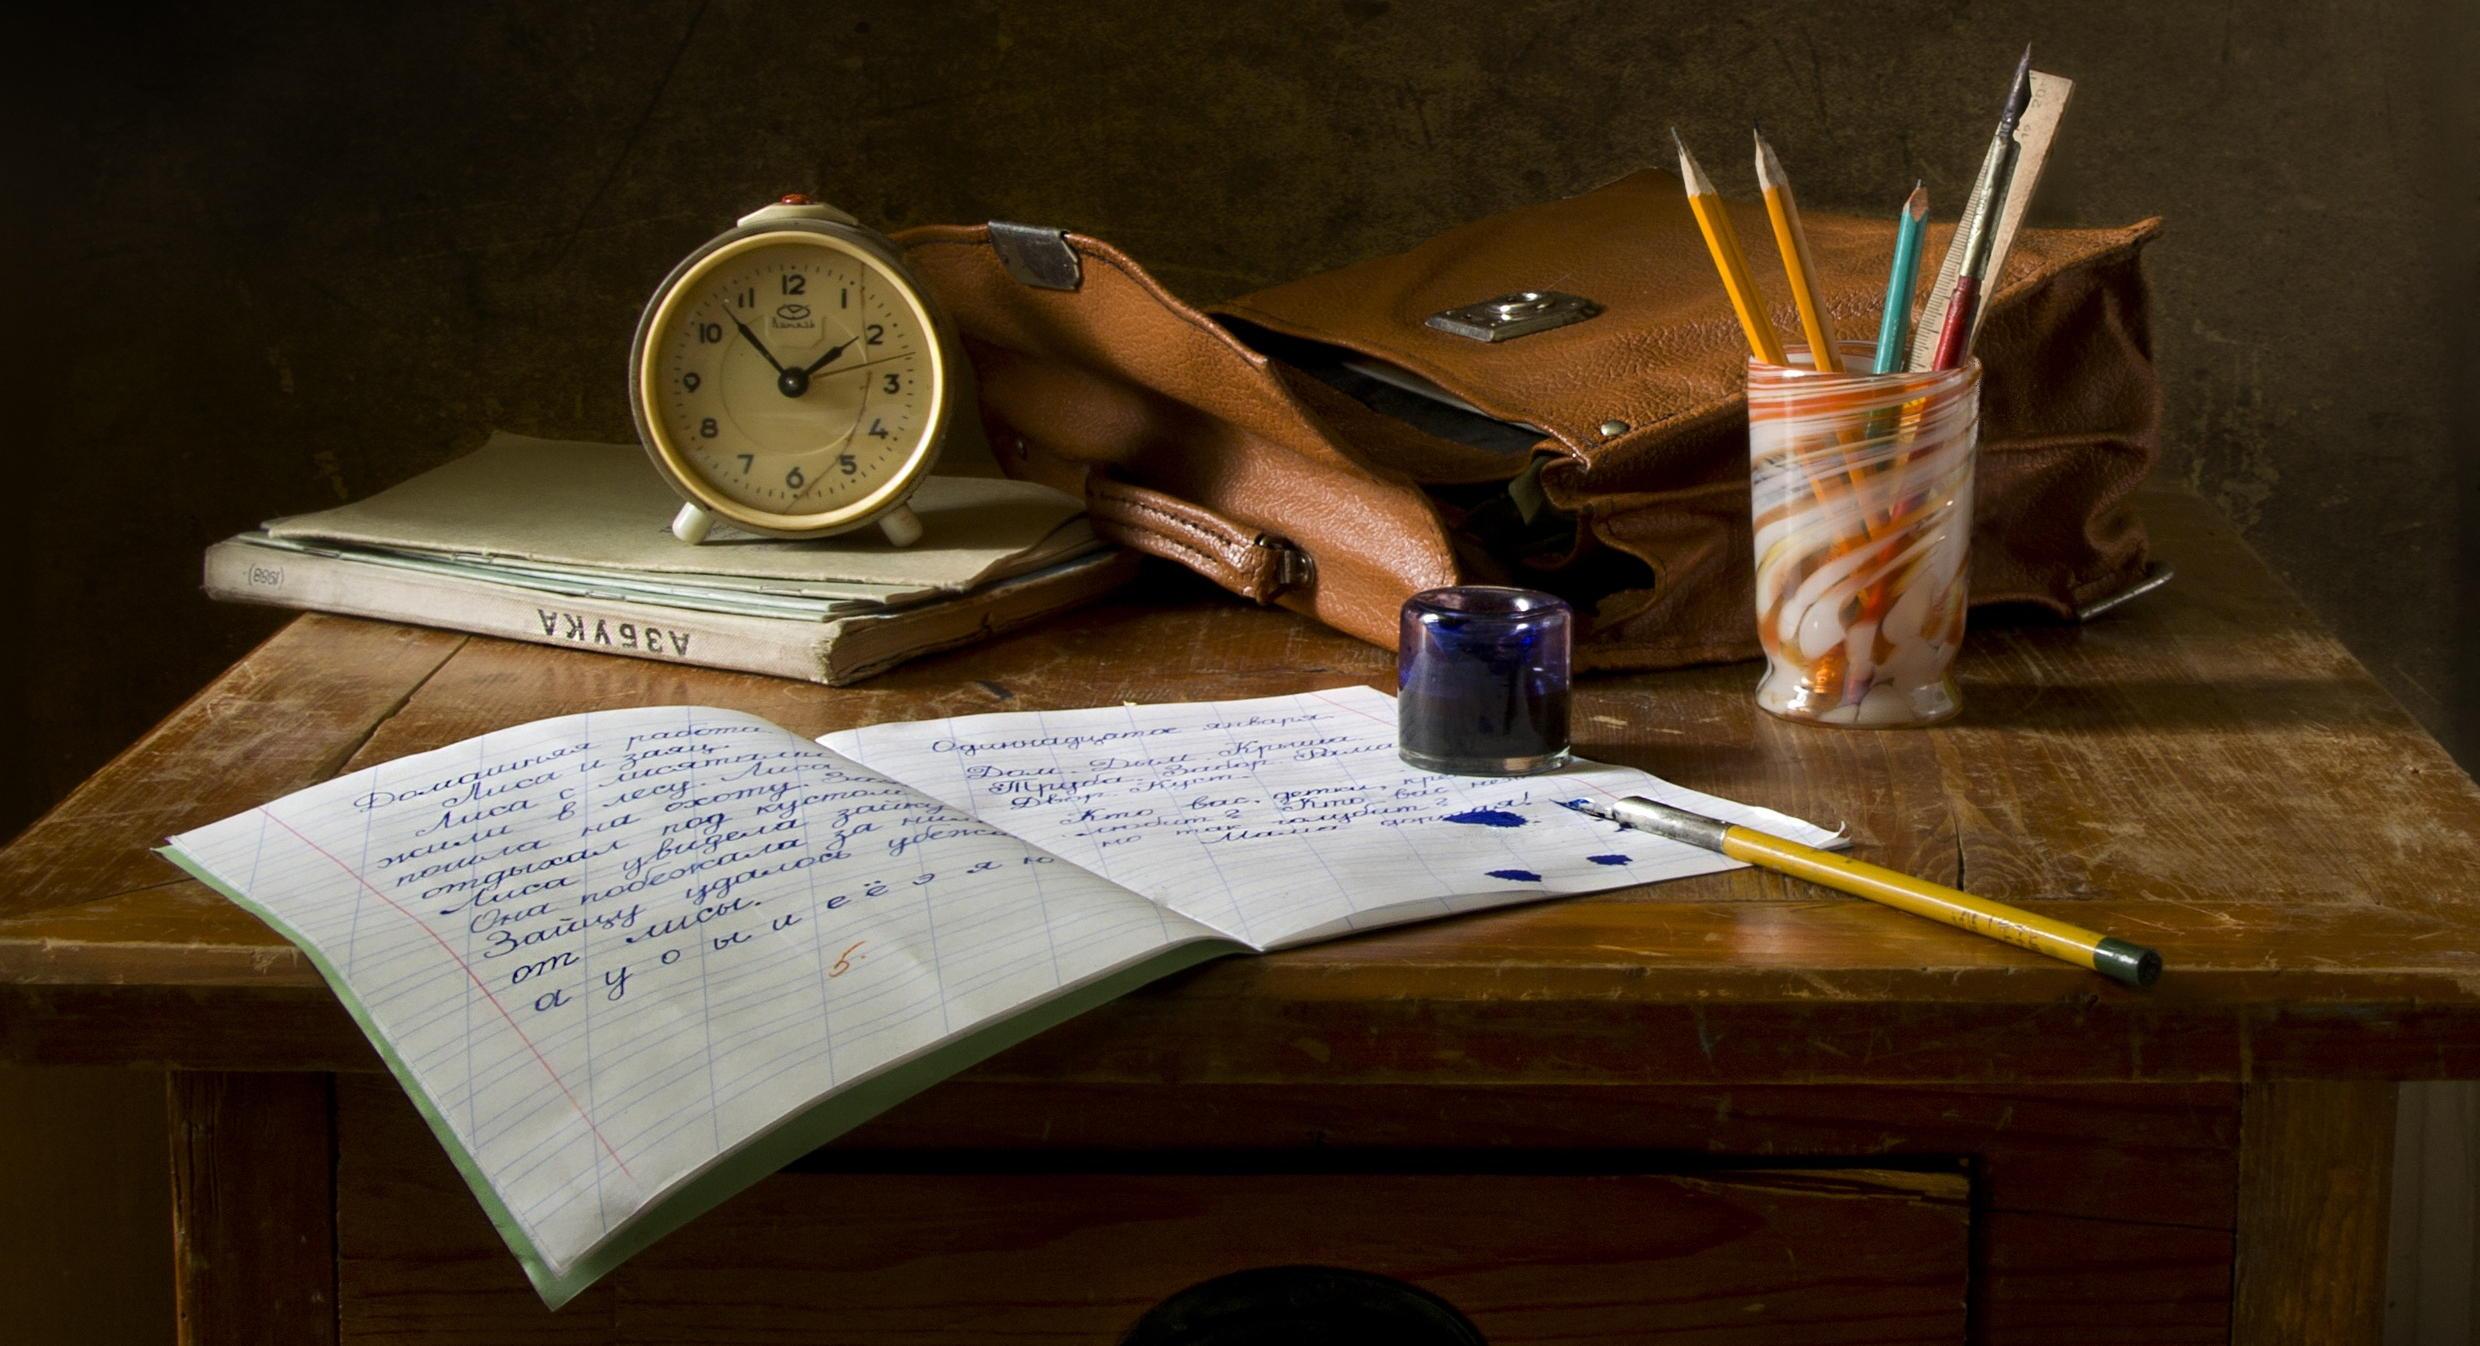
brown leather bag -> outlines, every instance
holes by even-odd
[[[1755,656],[1742,341],[1676,180],[1646,171],[1581,196],[1517,210],[1454,230],[1411,249],[1245,296],[1208,314],[1179,301],[1111,245],[1080,235],[1007,224],[910,230],[898,242],[964,334],[991,443],[1006,471],[1085,496],[1099,531],[1139,550],[1173,559],[1252,599],[1283,604],[1375,644],[1394,646],[1400,602],[1420,589],[1462,582],[1520,583],[1564,594],[1583,617],[1576,654],[1582,668],[1636,668]],[[2069,617],[2143,581],[2147,545],[2128,498],[2155,460],[2158,405],[2139,252],[2159,226],[2021,232],[1976,339],[1985,368],[1971,584],[1976,604],[2033,603]],[[1829,310],[1845,338],[1875,335],[1893,231],[1891,221],[1811,213],[1806,222]],[[1427,325],[1440,312],[1525,290],[1569,292],[1600,310],[1581,322],[1483,343]],[[1733,207],[1754,270],[1780,278],[1760,206]],[[1932,228],[1927,257],[1943,255],[1943,228]],[[1775,321],[1798,330],[1787,302]]]

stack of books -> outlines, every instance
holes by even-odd
[[[626,656],[749,671],[838,685],[869,676],[912,656],[960,644],[1061,611],[1116,587],[1134,574],[1136,560],[1095,537],[1079,501],[1039,485],[992,477],[930,477],[910,501],[925,530],[915,547],[890,547],[873,530],[813,541],[765,538],[720,528],[704,545],[681,544],[667,530],[678,503],[634,446],[547,441],[498,433],[479,451],[353,505],[273,521],[208,549],[204,585],[215,598],[386,619]]]

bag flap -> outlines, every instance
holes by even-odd
[[[1420,376],[1492,417],[1537,427],[1573,453],[1654,439],[1700,417],[1734,411],[1741,402],[1747,348],[1676,176],[1645,169],[1581,196],[1525,207],[1449,231],[1406,251],[1258,291],[1211,311],[1283,337],[1343,347]],[[1893,219],[1811,211],[1803,217],[1832,324],[1844,340],[1875,337],[1894,233]],[[1988,310],[1995,317],[2059,272],[2141,246],[2158,232],[2158,219],[2118,229],[2025,229],[2017,239]],[[1493,344],[1430,328],[1426,320],[1443,311],[1529,289],[1576,294],[1601,306],[1597,317]],[[1732,203],[1733,221],[1780,331],[1797,336],[1799,325],[1761,203]],[[1925,295],[1953,226],[1931,226],[1919,286]]]
[[[1319,389],[1309,389],[1170,293],[1117,248],[1086,235],[1058,234],[1058,245],[1075,259],[1072,285],[1029,282],[1012,273],[988,226],[912,228],[896,236],[908,262],[962,332],[993,449],[1005,471],[1084,495],[1100,527],[1145,527],[1159,543],[1146,549],[1180,558],[1235,591],[1305,609],[1331,625],[1378,643],[1391,643],[1403,594],[1458,581],[1456,556],[1436,511],[1422,491],[1385,465],[1391,450],[1383,433],[1365,440],[1334,431],[1328,415],[1362,413]],[[1306,572],[1283,572],[1285,548],[1306,554]]]

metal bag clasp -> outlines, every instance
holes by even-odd
[[[1439,312],[1425,320],[1428,327],[1476,341],[1498,342],[1583,321],[1602,313],[1602,306],[1587,298],[1563,292],[1527,290],[1507,294]]]

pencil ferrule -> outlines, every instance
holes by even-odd
[[[1721,851],[1729,824],[1641,797],[1631,796],[1616,801],[1610,808],[1628,826],[1686,844],[1713,851]]]

